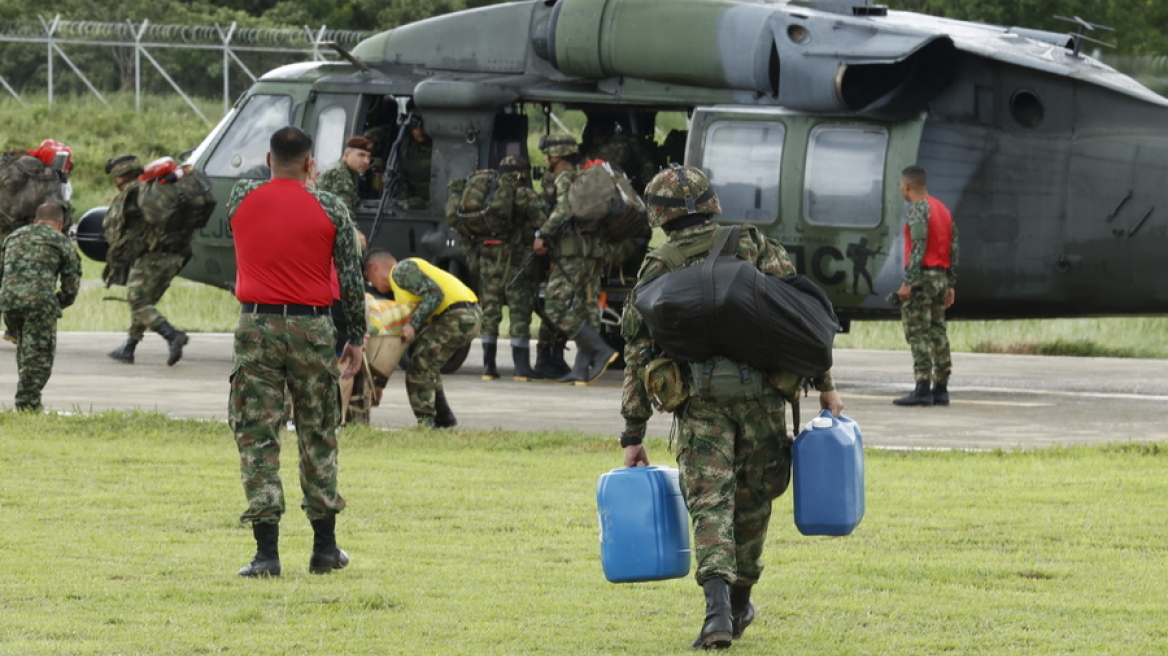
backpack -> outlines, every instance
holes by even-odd
[[[734,256],[742,226],[720,227],[712,236],[714,247],[706,249],[707,240],[682,249],[666,243],[647,256],[664,261],[671,270],[637,288],[634,305],[643,318],[653,340],[669,356],[681,362],[711,362],[720,356],[762,371],[786,371],[811,379],[828,372],[832,365],[832,345],[840,326],[825,292],[804,276],[778,277],[764,274],[752,263]],[[708,250],[705,260],[680,269],[686,259]]]
[[[513,195],[503,182],[500,172],[492,169],[484,169],[473,173],[464,180],[451,182],[449,186],[451,193],[446,210],[449,224],[461,233],[471,238],[484,238],[505,236],[509,231],[513,210]]]
[[[138,205],[146,224],[162,234],[164,239],[169,236],[181,238],[187,237],[206,225],[216,205],[210,180],[201,172],[189,167],[183,167],[187,172],[175,181],[169,181],[165,178],[156,178],[143,182],[138,193]]]
[[[568,193],[568,198],[576,228],[581,234],[596,234],[611,242],[620,242],[637,234],[642,226],[647,224],[647,206],[634,189],[627,175],[620,169],[603,160],[590,160],[572,183]]]
[[[43,203],[54,198],[64,202],[62,177],[56,171],[47,166],[39,159],[30,155],[15,157],[6,154],[0,158],[0,233],[32,222],[35,217],[36,209]]]

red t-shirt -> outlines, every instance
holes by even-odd
[[[951,213],[942,202],[931,196],[925,198],[929,208],[928,226],[925,253],[921,264],[922,267],[938,267],[947,269],[951,267],[952,236],[953,232]],[[909,226],[906,222],[904,229],[905,240],[905,267],[909,265],[912,244]]]
[[[298,304],[316,306],[330,306],[335,298],[336,274],[333,257],[337,228],[316,199],[298,180],[272,179],[246,195],[230,221],[234,239],[237,268],[235,295],[240,302],[267,304]]]

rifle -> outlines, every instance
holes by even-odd
[[[401,183],[400,162],[405,143],[405,139],[416,120],[414,113],[410,113],[400,122],[398,133],[388,153],[384,172],[382,176],[383,190],[377,213],[372,224],[369,239],[370,243],[375,238],[379,230],[381,222]]]
[[[539,297],[539,290],[544,266],[540,265],[535,267],[532,277],[533,297],[533,309],[542,322],[551,330],[557,341],[566,342],[569,338],[548,316],[543,302]],[[512,279],[508,282],[507,287],[509,288],[519,281],[523,274],[544,257],[537,254],[532,250],[527,256]],[[565,221],[545,238],[545,243],[554,239],[564,230],[568,222]]]

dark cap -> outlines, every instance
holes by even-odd
[[[142,166],[138,157],[132,154],[123,154],[107,160],[105,168],[106,173],[111,175],[116,178],[128,175],[136,175],[142,172]]]
[[[368,152],[372,152],[373,144],[369,139],[361,136],[353,136],[348,139],[345,144],[346,148],[359,149]]]

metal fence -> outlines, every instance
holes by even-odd
[[[41,16],[38,21],[16,21],[0,22],[0,43],[20,43],[43,44],[46,49],[48,103],[53,104],[55,64],[59,58],[95,96],[108,105],[106,98],[61,46],[132,48],[136,109],[141,110],[143,60],[144,58],[205,122],[211,122],[150,51],[158,49],[185,49],[203,51],[222,51],[224,112],[229,109],[231,102],[230,82],[233,62],[253,83],[257,78],[238,53],[287,53],[289,62],[306,59],[323,60],[332,42],[349,49],[372,33],[362,31],[332,30],[323,25],[315,29],[305,26],[300,29],[256,28],[239,27],[235,22],[230,25],[186,25],[156,24],[149,21],[114,23],[64,20],[58,15],[50,19]],[[0,86],[21,103],[21,95],[0,75]]]

